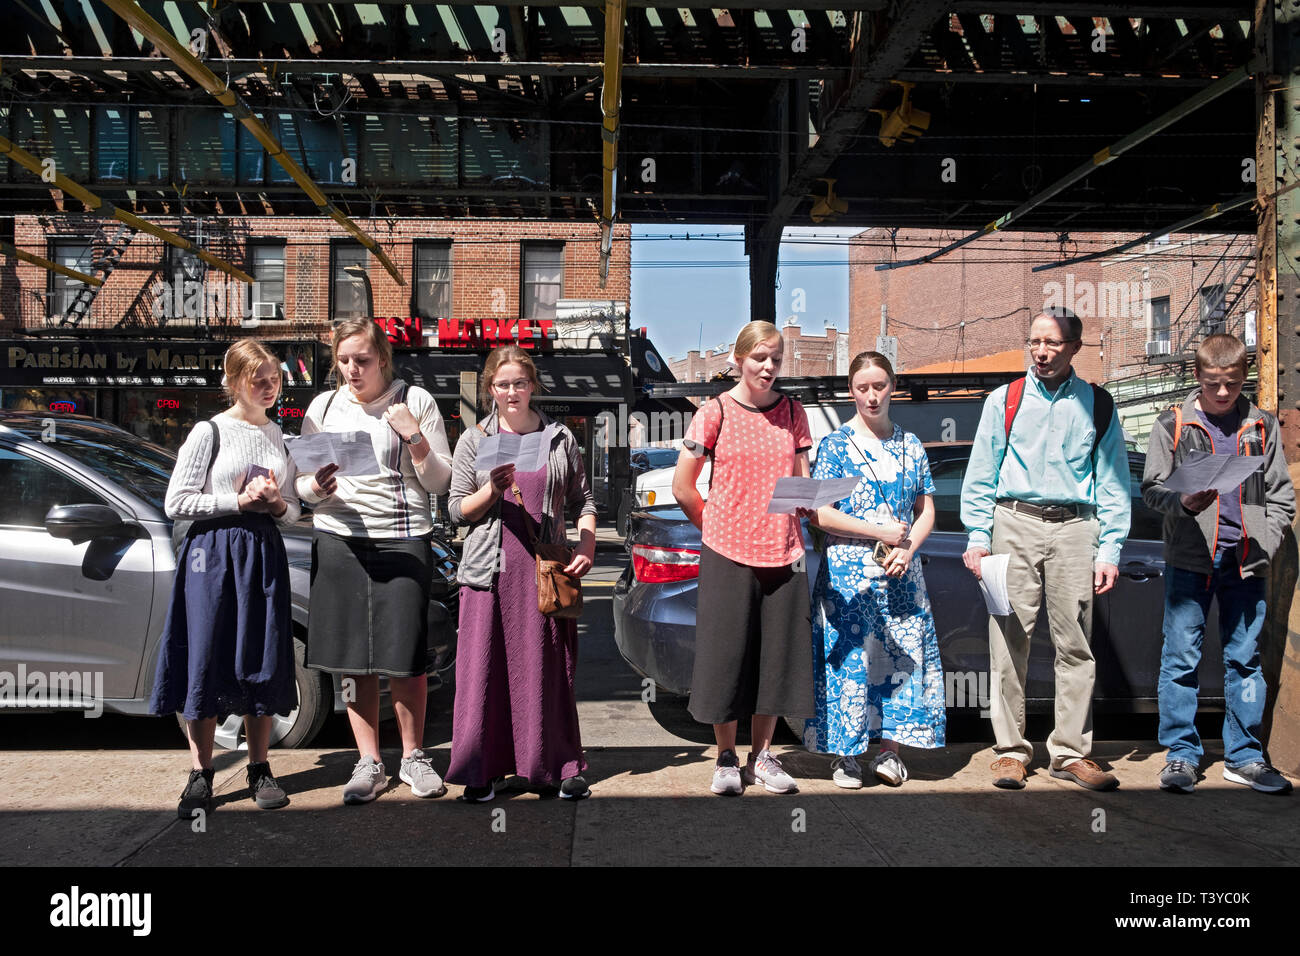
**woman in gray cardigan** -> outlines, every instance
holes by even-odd
[[[596,511],[576,440],[564,425],[531,408],[530,399],[539,386],[532,358],[517,346],[504,346],[489,353],[481,379],[481,403],[490,412],[479,426],[465,431],[455,449],[449,504],[451,521],[469,526],[457,577],[461,586],[452,749],[447,781],[465,786],[463,799],[475,803],[493,799],[495,780],[510,774],[526,776],[534,787],[558,788],[561,798],[578,799],[591,794],[581,774],[587,767],[580,742],[574,682],[577,654],[577,620],[548,618],[539,612],[535,566],[528,523],[539,540],[565,544],[565,511],[576,517],[581,539],[565,571],[582,577],[594,561]],[[502,431],[523,434],[539,431],[549,434],[548,465],[531,473],[516,473],[513,464],[478,472],[475,463],[482,438]]]

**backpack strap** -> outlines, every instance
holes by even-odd
[[[1026,382],[1026,377],[1021,377],[1010,383],[1006,394],[1004,417],[1004,437],[1008,442],[1013,423],[1023,399]]]
[[[1169,408],[1174,414],[1174,420],[1173,443],[1171,451],[1176,451],[1180,438],[1183,424],[1182,407],[1180,404],[1174,404]]]
[[[1095,475],[1097,449],[1109,430],[1114,412],[1114,401],[1110,393],[1094,382],[1091,386],[1093,392],[1094,404],[1093,412],[1094,440],[1091,455],[1093,470]]]

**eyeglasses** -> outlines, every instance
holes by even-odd
[[[493,382],[492,387],[500,392],[507,393],[511,391],[523,392],[529,389],[532,383],[526,379],[522,379],[511,382]]]
[[[1057,351],[1063,348],[1068,343],[1080,341],[1075,339],[1065,341],[1053,339],[1035,339],[1031,338],[1026,340],[1026,346],[1031,350],[1035,350],[1040,347],[1044,347],[1050,351]]]

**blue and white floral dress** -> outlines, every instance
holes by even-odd
[[[812,601],[816,716],[805,724],[804,743],[810,751],[848,755],[865,754],[872,739],[884,738],[917,748],[943,747],[945,740],[945,699],[942,663],[919,555],[915,555],[902,578],[889,578],[870,556],[876,539],[848,539],[829,534]],[[845,425],[820,442],[813,478],[863,477],[852,495],[835,506],[841,511],[867,521],[912,520],[917,495],[935,493],[927,458],[919,438],[895,424],[892,435],[884,441]]]

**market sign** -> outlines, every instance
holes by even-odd
[[[437,346],[441,348],[471,348],[492,347],[507,344],[516,344],[525,349],[542,348],[552,337],[553,320],[512,319],[438,319]]]

